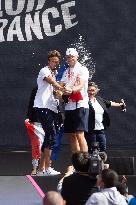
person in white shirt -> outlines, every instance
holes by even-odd
[[[78,151],[86,151],[87,153],[88,149],[87,144],[84,135],[84,131],[88,131],[88,114],[89,110],[88,99],[88,92],[87,94],[88,86],[88,82],[89,74],[88,69],[84,66],[81,65],[78,61],[78,53],[75,48],[68,48],[66,52],[66,60],[68,64],[68,68],[66,70],[63,74],[61,81],[64,83],[65,87],[65,96],[66,94],[68,100],[66,104],[65,105],[65,113],[64,128],[64,132],[69,134],[71,150],[73,154],[74,153]]]
[[[104,99],[97,95],[99,89],[97,84],[93,82],[89,82],[88,87],[89,105],[89,109],[88,128],[88,132],[86,133],[85,134],[88,146],[88,150],[90,154],[91,153],[93,152],[93,145],[95,142],[99,142],[99,148],[101,152],[105,151],[106,149],[106,134],[105,132],[106,128],[110,126],[110,118],[108,112],[108,108],[113,107],[119,107],[121,110],[123,105],[124,106],[123,102],[120,102],[120,103],[107,100]]]
[[[48,52],[48,66],[45,67],[40,70],[37,80],[38,89],[35,98],[34,102],[34,106],[36,110],[37,117],[42,126],[43,129],[45,133],[45,136],[43,144],[41,149],[42,149],[43,154],[41,157],[39,168],[37,175],[47,175],[45,176],[52,175],[56,175],[61,173],[56,171],[50,166],[51,161],[50,160],[50,159],[54,143],[55,143],[55,113],[59,112],[57,111],[58,101],[54,96],[53,92],[54,88],[58,90],[63,91],[64,89],[60,84],[56,82],[55,77],[56,71],[60,61],[61,56],[59,52],[55,50]]]
[[[100,182],[98,182],[101,189],[101,191],[99,192],[94,193],[90,196],[85,205],[127,205],[127,203],[123,195],[121,195],[119,191],[118,192],[116,186],[118,182],[118,175],[114,170],[108,169],[104,169],[100,175],[98,181]]]

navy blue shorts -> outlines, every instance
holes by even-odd
[[[87,133],[88,129],[88,121],[89,109],[81,107],[82,108],[78,108],[74,110],[66,110],[65,113],[64,128],[64,132],[67,133],[74,133],[78,131],[86,131]]]
[[[46,108],[36,108],[36,111],[37,117],[42,126],[43,129],[45,133],[45,136],[44,141],[41,148],[42,152],[44,152],[44,149],[47,148],[51,149],[52,150],[55,143],[55,137],[56,133],[55,124],[55,116],[56,116],[54,112]]]

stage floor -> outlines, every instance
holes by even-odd
[[[7,205],[42,205],[43,203],[43,198],[40,194],[35,188],[30,181],[26,176],[0,176],[0,204]]]

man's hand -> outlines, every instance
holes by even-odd
[[[72,93],[72,88],[68,86],[65,86],[64,89],[64,94],[69,95]]]
[[[58,90],[54,90],[54,95],[59,98],[62,97],[63,93],[62,91]]]

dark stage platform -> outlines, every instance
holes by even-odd
[[[26,150],[21,148],[20,150],[15,149],[6,149],[6,150],[2,148],[0,152],[0,179],[8,179],[9,176],[14,176],[15,178],[21,176],[30,175],[31,169],[31,150],[29,149]],[[136,188],[135,190],[136,184],[136,167],[135,169],[136,163],[135,161],[136,157],[136,153],[135,149],[131,149],[125,148],[115,149],[111,148],[107,150],[108,157],[110,164],[111,162],[110,167],[115,169],[116,171],[120,171],[122,172],[124,169],[124,173],[120,173],[121,174],[126,174],[128,179],[128,181],[129,193],[135,195],[136,197]],[[50,190],[56,190],[57,184],[59,180],[63,175],[66,170],[67,166],[71,164],[70,162],[70,158],[71,154],[70,155],[69,145],[65,144],[66,145],[62,145],[58,160],[52,163],[54,168],[62,173],[61,175],[52,177],[40,177],[34,176],[33,178],[35,181],[39,186],[44,193]],[[133,172],[133,174],[129,175],[127,174]],[[129,166],[133,164],[132,163],[132,161],[134,166]],[[0,189],[2,185],[3,184],[0,184]],[[16,179],[15,182],[16,184]]]

